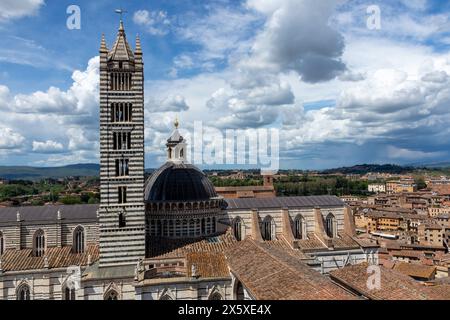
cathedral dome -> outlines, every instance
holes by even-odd
[[[168,161],[150,176],[147,181],[145,191],[145,201],[148,203],[152,202],[171,201],[203,201],[218,197],[213,185],[203,172],[196,167],[192,165],[181,162],[180,163]]]

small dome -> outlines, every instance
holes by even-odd
[[[147,181],[145,191],[145,202],[173,201],[200,201],[207,200],[218,197],[213,185],[203,172],[193,165],[182,163],[175,163],[169,161],[152,174]]]

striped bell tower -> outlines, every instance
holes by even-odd
[[[136,264],[138,260],[145,257],[145,218],[144,195],[144,112],[143,67],[142,52],[139,38],[137,36],[135,51],[132,51],[126,39],[123,23],[121,18],[117,37],[111,51],[107,48],[104,36],[102,36],[100,51],[100,162],[101,198],[99,211],[100,257],[100,267]]]

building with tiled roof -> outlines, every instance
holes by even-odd
[[[114,46],[109,50],[103,36],[100,46],[100,205],[89,205],[0,208],[0,299],[24,300],[51,299],[82,300],[153,299],[353,299],[354,295],[331,282],[327,275],[332,271],[346,266],[363,262],[378,263],[378,244],[357,238],[351,209],[336,196],[237,198],[225,199],[218,194],[204,173],[186,160],[186,143],[178,130],[179,121],[167,142],[167,162],[144,182],[144,126],[143,67],[142,50],[138,37],[133,51],[128,43],[121,20]]]
[[[412,263],[398,262],[394,265],[393,269],[397,271],[407,275],[417,280],[424,281],[434,280],[436,273],[436,266],[429,266],[423,265],[419,263]]]
[[[366,263],[355,265],[350,265],[340,269],[335,270],[330,273],[330,277],[332,281],[349,291],[363,298],[373,300],[450,300],[450,285],[444,284],[427,285],[416,281],[409,276],[395,270],[388,269],[382,266],[371,266]]]
[[[231,273],[240,282],[235,286],[242,287],[242,294],[251,299],[266,300],[276,300],[280,299],[297,300],[350,300],[356,298],[351,294],[332,283],[329,278],[312,269],[305,263],[298,259],[292,249],[284,249],[267,244],[248,239],[242,242],[238,245],[226,251],[226,257]]]

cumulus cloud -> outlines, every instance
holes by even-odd
[[[269,124],[275,122],[279,111],[277,108],[284,105],[288,105],[293,103],[295,99],[290,86],[287,82],[283,82],[277,77],[271,74],[251,72],[249,73],[241,73],[230,81],[230,86],[227,88],[221,88],[212,94],[211,98],[207,102],[208,108],[216,112],[223,113],[227,113],[215,124],[222,127],[256,127]]]
[[[345,46],[343,37],[340,33],[329,26],[328,22],[338,1],[332,0],[317,1],[311,0],[277,0],[265,1],[249,0],[247,6],[267,15],[267,21],[263,32],[258,35],[252,47],[252,54],[246,63],[255,66],[260,66],[282,71],[294,71],[298,73],[303,81],[312,83],[331,80],[346,70],[346,66],[341,57]]]
[[[9,20],[16,19],[27,16],[31,16],[36,14],[41,6],[44,5],[44,0],[23,0],[19,1],[15,0],[2,0],[0,3],[0,22]]]
[[[1,127],[0,125],[0,149],[7,149],[20,148],[25,139],[20,133],[14,132],[11,128],[5,127]]]
[[[62,143],[57,142],[50,140],[48,140],[44,142],[37,141],[33,141],[32,146],[32,150],[39,153],[53,153],[61,151],[64,149]]]
[[[134,23],[141,26],[145,27],[145,30],[149,33],[156,36],[164,36],[169,32],[169,28],[171,24],[170,19],[169,19],[166,11],[153,11],[151,12],[147,10],[139,10],[134,13],[133,18]]]
[[[409,73],[401,70],[393,69],[380,69],[369,74],[365,80],[356,83],[342,90],[336,101],[337,106],[305,111],[301,106],[289,107],[284,117],[282,135],[286,145],[286,150],[296,150],[312,144],[326,144],[335,143],[344,144],[352,143],[360,146],[373,144],[375,149],[380,153],[380,159],[391,159],[401,161],[417,159],[430,159],[444,157],[446,153],[441,150],[450,148],[450,141],[446,136],[449,131],[450,111],[448,107],[450,100],[449,80],[446,71],[450,65],[441,63],[441,59],[435,59],[418,66],[416,72]],[[382,143],[388,143],[389,147],[382,147]]]
[[[348,117],[351,116],[355,119],[367,119],[367,115],[371,116],[375,119],[388,115],[391,120],[402,119],[409,116],[412,120],[430,115],[431,111],[442,111],[440,107],[444,101],[448,102],[450,97],[447,88],[449,84],[448,76],[444,71],[427,73],[420,80],[409,79],[408,74],[403,71],[392,69],[383,69],[377,71],[365,81],[361,82],[360,84],[344,90],[339,98],[338,108],[345,111],[344,116]]]
[[[363,72],[358,72],[346,71],[339,76],[338,79],[342,81],[346,81],[355,82],[364,80],[366,78],[366,74]]]
[[[150,112],[176,112],[185,111],[189,109],[189,107],[185,100],[185,98],[181,95],[169,95],[163,99],[159,100],[152,98],[147,101],[146,106]]]
[[[51,87],[46,91],[37,91],[31,94],[19,94],[15,96],[8,102],[8,106],[12,111],[20,113],[44,113],[63,114],[67,115],[74,114],[92,113],[98,104],[99,58],[95,57],[90,59],[86,71],[75,70],[72,75],[73,84],[67,91],[63,91],[55,87]],[[7,94],[3,89],[3,95]]]
[[[87,131],[81,127],[72,127],[67,130],[67,134],[69,138],[69,142],[68,146],[69,150],[75,151],[79,151],[84,150],[93,151],[97,149],[99,144],[98,140],[93,140],[97,137],[91,133],[91,137]]]
[[[12,95],[8,87],[0,85],[0,148],[20,149],[26,152],[32,153],[41,158],[54,155],[54,159],[65,159],[64,163],[75,163],[77,158],[86,161],[97,161],[98,153],[98,67],[99,61],[97,57],[90,59],[86,70],[77,70],[73,72],[72,77],[73,82],[68,90],[62,90],[56,87],[51,87],[45,91],[38,91],[27,94]],[[38,160],[45,164],[46,160]],[[64,148],[66,144],[68,148]],[[41,164],[37,162],[33,164]]]

